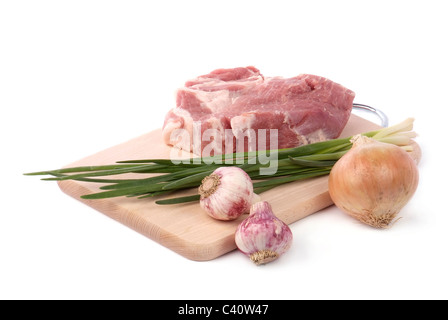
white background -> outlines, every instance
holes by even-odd
[[[1,1],[0,6],[0,128],[1,132],[0,299],[448,299],[447,276],[448,213],[445,205],[446,155],[447,63],[446,33],[448,26],[444,1],[226,1]],[[416,194],[401,213],[402,218],[390,230],[380,231],[364,226],[331,207],[293,224],[294,242],[289,252],[269,265],[257,267],[237,250],[209,262],[192,262],[61,193],[56,184],[21,175],[26,172],[57,168],[162,126],[165,113],[174,105],[174,91],[186,80],[214,69],[254,65],[266,76],[292,76],[306,72],[324,76],[342,84],[356,92],[355,102],[370,104],[384,111],[392,124],[413,116],[424,156],[420,164],[420,183]]]

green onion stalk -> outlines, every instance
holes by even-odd
[[[258,161],[258,152],[235,153],[231,155],[222,155],[221,161],[216,161],[217,157],[196,159],[186,163],[174,163],[168,159],[152,159],[120,161],[110,165],[73,167],[25,174],[31,176],[44,175],[49,177],[41,179],[47,181],[60,181],[71,180],[105,184],[100,187],[101,192],[80,196],[84,199],[101,199],[125,196],[140,198],[157,197],[156,203],[162,205],[182,203],[200,200],[199,194],[190,196],[176,197],[175,192],[199,187],[203,179],[219,167],[224,166],[237,166],[244,170],[252,179],[255,193],[259,194],[283,184],[330,174],[332,166],[352,147],[352,137],[348,137],[314,143],[293,148],[274,150],[268,151],[277,153],[276,161],[277,171],[271,175],[260,175],[260,169],[273,164],[263,164]],[[411,139],[417,136],[412,130],[414,119],[410,118],[396,125],[361,134],[383,142],[397,145],[408,151],[412,151]],[[128,173],[145,174],[138,178],[128,179],[117,179],[115,176]],[[158,174],[149,176],[146,174]]]

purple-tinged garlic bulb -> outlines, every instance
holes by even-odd
[[[251,208],[249,217],[244,220],[238,227],[235,236],[235,242],[240,251],[247,255],[257,265],[265,264],[278,258],[289,249],[292,243],[293,235],[291,230],[288,225],[275,216],[269,203],[265,201],[261,201],[254,204]]]
[[[212,217],[219,220],[233,220],[245,213],[249,213],[252,203],[259,200],[259,196],[253,192],[253,185],[250,177],[245,171],[238,167],[220,167],[211,174],[203,179],[199,188],[200,200],[200,206]]]

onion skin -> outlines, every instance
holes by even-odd
[[[364,223],[376,228],[387,228],[396,217],[400,210],[407,204],[414,194],[417,188],[419,179],[417,164],[408,153],[396,145],[380,142],[367,137],[359,135],[354,137],[353,146],[333,167],[329,176],[329,193],[336,206],[346,213]]]

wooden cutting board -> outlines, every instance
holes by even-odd
[[[67,194],[170,249],[189,259],[200,261],[213,259],[235,249],[234,235],[237,225],[248,216],[244,215],[237,220],[228,222],[215,220],[203,212],[198,203],[194,203],[163,206],[155,204],[155,199],[148,198],[144,199],[128,198],[124,197],[99,200],[85,200],[80,198],[81,195],[99,192],[100,184],[72,181],[59,182],[60,188]],[[283,185],[261,194],[262,199],[270,202],[276,215],[288,224],[295,222],[332,204],[327,185],[328,176]],[[78,166],[111,164],[121,160],[157,158],[164,158],[169,159],[171,149],[162,142],[161,128],[142,136],[92,155],[69,165],[69,167]],[[360,133],[378,129],[379,126],[353,114],[340,137],[345,137]],[[192,190],[184,194],[194,194],[196,190]],[[185,158],[191,155],[185,153]]]

